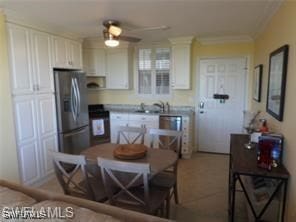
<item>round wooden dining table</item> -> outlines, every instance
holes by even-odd
[[[122,160],[117,158],[113,156],[113,151],[118,145],[119,144],[105,143],[107,144],[102,144],[91,147],[84,150],[81,154],[86,156],[87,161],[91,164],[97,164],[97,158],[99,157],[108,159],[113,160],[133,162],[140,163],[149,163],[151,171],[150,178],[157,174],[174,165],[178,159],[178,157],[177,153],[171,150],[167,150],[154,148],[148,148],[147,151],[146,155],[142,158],[133,160]]]

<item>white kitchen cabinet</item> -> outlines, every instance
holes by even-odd
[[[117,143],[117,136],[119,127],[124,126],[128,126],[128,114],[126,113],[112,113],[111,111],[110,116],[110,125],[111,139],[111,143]],[[120,143],[125,143],[125,141],[123,140],[121,140]]]
[[[190,89],[191,87],[191,45],[193,37],[180,37],[182,38],[177,38],[169,39],[172,45],[172,78],[171,84],[173,89]]]
[[[144,144],[149,147],[150,147],[150,138],[148,134],[149,129],[154,128],[159,128],[159,116],[157,115],[134,114],[132,113],[126,114],[128,113],[113,113],[111,112],[110,116],[111,126],[110,131],[111,129],[111,141],[112,143],[116,143],[117,141],[118,127],[121,126],[139,127],[146,128],[147,132],[144,139]],[[127,135],[131,142],[134,138],[135,138],[137,134],[135,133],[128,133]],[[120,143],[126,143],[123,139]]]
[[[8,31],[9,53],[10,60],[11,78],[12,92],[14,95],[23,94],[29,94],[34,92],[34,83],[31,60],[32,60],[31,48],[30,39],[30,30],[26,28],[16,25],[12,24],[8,24],[7,27]]]
[[[27,95],[14,97],[15,122],[16,126],[17,141],[22,180],[23,184],[32,184],[46,178],[49,174],[53,172],[53,167],[51,163],[52,161],[49,154],[49,151],[58,151],[57,138],[57,132],[55,110],[55,100],[53,94],[41,94],[39,95]]]
[[[78,69],[82,68],[82,56],[81,43],[66,39],[61,37],[55,36],[54,36],[52,41],[53,43],[53,55],[54,67],[61,68],[73,68]]]
[[[34,84],[35,82],[34,88],[35,92],[37,89],[38,93],[49,93],[54,92],[53,68],[52,63],[52,50],[51,37],[49,34],[42,32],[35,31],[31,31],[32,53],[32,59],[34,78]]]
[[[181,153],[183,158],[190,158],[192,153],[192,133],[193,127],[191,123],[190,118],[189,116],[183,116],[182,119],[182,129],[183,133],[182,138],[182,144]]]
[[[152,115],[134,114],[129,114],[129,119],[128,126],[135,127],[141,127],[146,128],[147,132],[144,139],[144,144],[148,147],[150,147],[151,139],[148,133],[149,133],[149,129],[154,128],[159,128],[159,115]],[[129,134],[129,138],[131,139],[135,138],[136,134],[131,134],[133,133]],[[154,147],[158,147],[157,142],[154,146]]]
[[[87,76],[96,77],[105,77],[106,75],[106,50],[104,49],[97,49],[85,48],[87,49],[83,49],[83,65],[84,69],[86,72]]]
[[[107,52],[107,67],[106,84],[108,89],[128,89],[131,87],[132,59],[131,52],[129,48],[117,48],[115,49],[108,49]]]
[[[40,162],[37,141],[34,141],[30,143],[26,143],[18,146],[19,162],[20,169],[21,173],[21,179],[23,184],[28,185],[36,183],[40,178],[41,174]]]
[[[12,24],[8,24],[9,54],[11,71],[12,95],[20,95],[38,93],[50,93],[54,91],[52,62],[51,45],[51,38],[49,34],[32,30],[24,27]]]
[[[82,44],[79,42],[68,40],[67,39],[66,44],[68,63],[70,66],[70,68],[81,69],[82,67]]]

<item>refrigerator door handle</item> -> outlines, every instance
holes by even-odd
[[[76,88],[77,102],[76,107],[77,105],[77,109],[76,118],[78,119],[80,112],[81,100],[80,91],[77,79],[76,77],[74,80]]]
[[[82,127],[84,128],[81,128],[77,130],[73,131],[69,133],[64,134],[63,138],[64,137],[65,138],[80,134],[84,132],[89,128],[85,127]]]
[[[75,85],[73,77],[71,80],[71,109],[73,118],[76,123],[77,118],[76,111],[77,107],[76,106],[77,100],[76,98]]]

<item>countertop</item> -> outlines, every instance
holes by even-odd
[[[118,109],[109,109],[108,108],[109,112],[116,113],[126,113],[130,114],[145,115],[151,115],[168,116],[188,116],[190,117],[194,115],[194,112],[190,110],[186,111],[182,110],[178,111],[179,110],[168,111],[170,112],[160,112],[158,113],[154,112],[150,112],[146,113],[138,112],[136,110]]]

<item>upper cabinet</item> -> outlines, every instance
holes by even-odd
[[[87,49],[83,49],[83,68],[88,76],[98,77],[102,77],[106,76],[106,50],[102,48],[101,49],[97,48],[91,49],[93,48],[85,48]]]
[[[52,62],[52,56],[51,37],[49,34],[41,32],[33,31],[31,31],[32,53],[33,72],[35,77],[35,88],[37,88],[38,92],[43,93],[49,93],[54,91],[53,69]]]
[[[81,69],[82,67],[82,47],[81,43],[63,38],[62,37],[54,36],[53,39],[53,51],[54,67],[61,68],[66,68]]]
[[[11,73],[12,91],[12,95],[19,95],[36,93],[49,93],[54,91],[53,80],[52,60],[51,53],[51,38],[49,34],[28,29],[18,25],[8,24],[8,31],[9,49]]]
[[[193,38],[194,37],[181,37],[179,38],[175,38],[169,39],[172,45],[172,88],[175,89],[190,89],[191,87],[191,45]]]
[[[34,92],[35,87],[33,78],[32,65],[31,61],[32,57],[31,51],[30,36],[30,31],[23,27],[15,25],[9,24],[7,28],[8,28],[8,33],[9,51],[11,72],[12,94],[29,94]]]
[[[129,89],[131,86],[132,61],[131,58],[132,60],[131,52],[129,48],[118,48],[114,49],[108,49],[107,52],[107,77],[106,82],[108,90],[109,89]]]
[[[113,48],[106,48],[102,40],[98,39],[93,39],[91,40],[85,40],[84,44],[83,53],[83,67],[87,75],[89,85],[97,85],[97,87],[88,87],[91,89],[130,89],[132,85],[132,75],[133,71],[132,62],[133,59],[132,50],[127,44],[123,44],[119,47]]]

